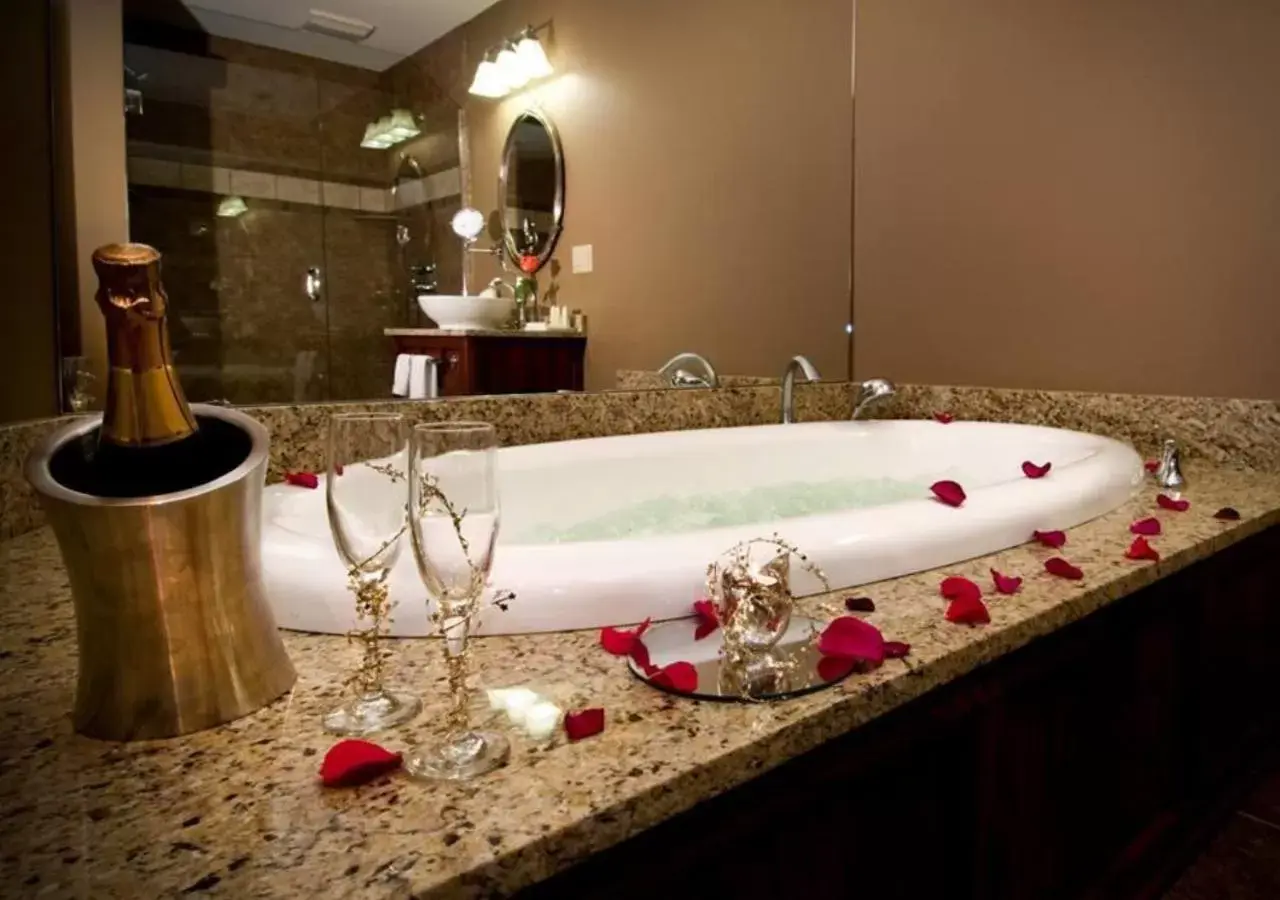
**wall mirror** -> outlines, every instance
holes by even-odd
[[[503,150],[499,184],[499,196],[503,243],[512,262],[519,267],[522,257],[531,256],[537,259],[537,272],[550,260],[562,229],[565,186],[564,160],[562,146],[554,124],[539,110],[527,110],[516,117],[509,129]]]

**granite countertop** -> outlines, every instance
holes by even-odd
[[[878,605],[869,617],[890,639],[908,641],[912,654],[822,693],[771,705],[731,705],[670,698],[633,680],[620,660],[599,650],[596,631],[482,639],[476,645],[473,670],[484,687],[527,684],[567,704],[604,706],[609,720],[604,734],[578,743],[537,747],[515,736],[509,767],[472,783],[423,785],[396,774],[359,789],[327,790],[316,784],[319,761],[333,739],[319,729],[319,715],[338,701],[340,678],[353,652],[342,638],[288,634],[285,641],[301,677],[291,695],[229,726],[173,740],[119,745],[74,736],[69,721],[75,669],[74,623],[65,573],[47,528],[0,544],[0,577],[6,601],[0,611],[1,708],[0,799],[5,810],[0,878],[26,895],[108,898],[188,894],[242,897],[354,898],[486,896],[525,886],[738,784],[1194,561],[1280,521],[1280,477],[1204,466],[1189,467],[1191,509],[1180,514],[1157,509],[1151,487],[1111,514],[1072,530],[1062,554],[1085,571],[1083,582],[1060,581],[1041,570],[1051,550],[1027,545],[960,564],[855,589]],[[396,644],[395,679],[423,696],[427,710],[417,722],[377,738],[397,751],[433,734],[445,705],[440,651],[434,641],[410,640]],[[1017,596],[987,595],[992,623],[970,628],[945,621],[937,585],[944,574],[967,575],[986,587],[990,566],[1026,579]],[[1129,522],[1150,515],[1161,518],[1165,534],[1151,540],[1164,556],[1158,564],[1125,560]],[[835,595],[800,602],[807,611],[831,617],[844,611]],[[1227,504],[1241,510],[1240,522],[1218,521],[1211,514]]]
[[[570,329],[525,330],[507,329],[455,329],[433,328],[384,328],[384,335],[391,337],[408,336],[431,337],[494,337],[511,338],[516,337],[527,338],[581,338],[585,340],[586,334]]]

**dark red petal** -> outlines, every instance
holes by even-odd
[[[693,607],[694,613],[697,620],[694,637],[695,640],[701,640],[719,628],[718,616],[713,603],[707,599],[701,599],[694,602]]]
[[[950,603],[945,614],[945,618],[953,623],[966,624],[985,624],[991,620],[986,606],[979,597],[967,594],[955,597]]]
[[[1157,550],[1149,544],[1145,537],[1139,535],[1132,542],[1125,554],[1128,559],[1135,560],[1147,560],[1155,562],[1159,561],[1160,556]]]
[[[877,628],[864,620],[850,616],[841,616],[829,623],[820,636],[817,646],[818,651],[823,655],[852,659],[876,665],[882,663],[885,657],[883,636]]]
[[[980,599],[982,593],[980,587],[974,582],[964,577],[952,576],[944,579],[940,585],[940,593],[945,599],[953,600],[962,598],[971,599]]]
[[[885,656],[888,659],[893,659],[905,657],[910,653],[910,645],[904,642],[898,641],[889,641],[884,644]]]
[[[1051,462],[1047,462],[1041,465],[1036,465],[1029,461],[1024,461],[1021,465],[1022,471],[1027,478],[1036,479],[1040,478],[1047,474],[1051,468]]]
[[[325,755],[320,768],[320,777],[323,784],[330,787],[351,786],[365,783],[383,774],[397,769],[401,764],[401,754],[391,752],[374,743],[358,739],[345,739],[333,745]]]
[[[1133,522],[1130,526],[1129,530],[1134,534],[1138,535],[1153,536],[1161,534],[1162,527],[1160,521],[1154,517],[1149,517],[1144,519]]]
[[[568,711],[564,718],[564,728],[569,741],[577,741],[600,733],[605,728],[605,712],[603,708],[588,708]]]
[[[340,476],[344,474],[344,466],[341,464],[337,464],[334,468],[335,475]]]
[[[1214,513],[1214,518],[1230,521],[1236,521],[1241,518],[1241,514],[1234,507],[1223,507]]]
[[[608,652],[614,655],[627,655],[631,653],[634,643],[647,631],[651,624],[651,618],[647,619],[633,631],[611,627],[606,627],[601,630],[600,639],[601,646]]]
[[[934,420],[942,424],[949,424],[954,420],[954,416],[947,412],[935,412],[933,415]]]
[[[990,571],[996,590],[1002,594],[1013,594],[1018,591],[1022,582],[1022,578],[1014,576],[1005,575],[992,568]]]
[[[666,687],[676,692],[688,694],[696,691],[698,683],[698,676],[696,668],[690,663],[681,661],[669,664],[656,672],[650,677],[653,684]]]
[[[319,484],[318,477],[314,473],[306,472],[300,472],[296,473],[287,473],[284,480],[287,484],[312,489],[316,489]]]
[[[1083,574],[1082,570],[1060,557],[1053,557],[1045,561],[1044,567],[1050,574],[1067,579],[1076,580],[1083,578]]]
[[[651,663],[650,656],[647,646],[641,639],[635,638],[628,656],[634,661],[639,668],[644,672],[646,676],[652,676],[659,669]]]
[[[1147,472],[1152,473],[1156,472],[1160,465],[1159,460],[1148,460],[1144,462],[1144,468]]]
[[[822,681],[832,682],[840,679],[851,673],[858,664],[856,660],[833,656],[827,656],[820,659],[817,665],[817,672]]]
[[[956,481],[945,480],[934,483],[930,488],[938,500],[953,507],[958,507],[965,501],[966,495],[962,487]]]
[[[1174,499],[1162,493],[1157,495],[1156,502],[1162,508],[1173,511],[1186,511],[1190,506],[1190,502],[1185,499]]]
[[[1065,533],[1059,530],[1051,531],[1038,531],[1033,531],[1032,536],[1034,540],[1046,546],[1056,549],[1064,546],[1067,541]]]
[[[870,597],[858,596],[850,596],[845,598],[844,603],[847,610],[851,612],[874,612],[876,608],[874,601]]]

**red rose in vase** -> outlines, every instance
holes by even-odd
[[[519,267],[522,272],[528,275],[535,274],[539,266],[539,261],[537,256],[530,254],[523,254],[519,260]]]

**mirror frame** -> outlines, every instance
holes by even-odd
[[[538,272],[549,262],[563,230],[563,222],[565,191],[565,169],[563,148],[558,131],[547,115],[539,109],[531,107],[518,113],[512,121],[503,145],[498,188],[500,221],[502,228],[502,243],[509,259],[518,269],[520,256],[512,232],[506,225],[508,207],[507,196],[509,169],[509,159],[515,139],[518,125],[525,118],[532,119],[541,125],[549,136],[552,146],[556,170],[555,198],[552,213],[554,223],[545,248],[538,254]]]

